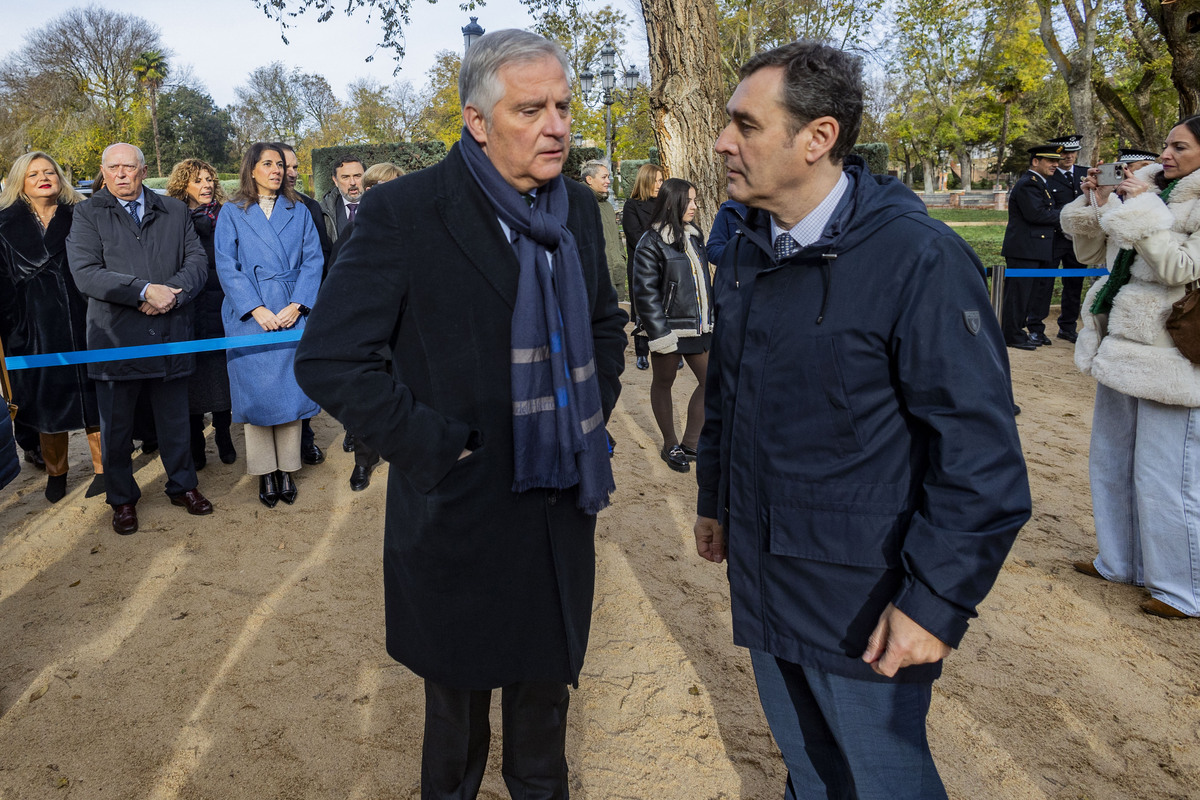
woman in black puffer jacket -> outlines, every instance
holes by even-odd
[[[696,212],[696,189],[689,182],[670,178],[662,184],[648,231],[643,236],[635,251],[633,274],[633,304],[649,346],[652,370],[651,405],[664,440],[661,457],[674,471],[687,472],[694,457],[703,421],[704,386],[712,328],[712,290],[702,233],[692,225]],[[688,404],[687,418],[682,441],[676,438],[672,393],[681,355],[699,382]]]

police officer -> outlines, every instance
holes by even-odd
[[[1048,182],[1063,157],[1062,145],[1048,143],[1029,148],[1030,160],[1029,170],[1016,181],[1009,195],[1008,205],[1009,217],[1001,252],[1006,261],[1007,269],[1052,268],[1056,263],[1054,256],[1055,235],[1058,228],[1059,209],[1055,204]],[[1011,349],[1034,350],[1040,344],[1051,344],[1044,334],[1044,328],[1035,335],[1024,330],[1031,315],[1036,313],[1037,292],[1048,280],[1052,290],[1053,278],[1015,278],[1006,280],[1001,324],[1006,343]]]
[[[1074,163],[1083,145],[1078,134],[1069,134],[1050,141],[1063,147],[1063,156],[1054,173],[1047,179],[1055,207],[1061,209],[1081,194],[1081,184],[1087,175],[1087,167]],[[1076,328],[1079,317],[1084,277],[1062,277],[1062,293],[1057,338],[1073,343],[1077,340]],[[1039,344],[1049,344],[1050,340],[1045,335],[1044,319],[1048,315],[1054,282],[1048,279],[1042,287],[1044,294],[1038,293],[1028,323],[1029,331],[1039,333]],[[1086,267],[1075,258],[1072,242],[1057,228],[1054,243],[1054,265],[1066,269],[1078,269]]]

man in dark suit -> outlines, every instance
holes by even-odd
[[[339,159],[334,165],[331,175],[335,186],[325,194],[320,202],[324,214],[327,236],[333,242],[337,241],[349,223],[353,221],[364,191],[363,182],[365,166],[357,156],[347,155]]]
[[[1050,141],[1063,147],[1063,155],[1055,171],[1047,180],[1055,207],[1059,210],[1081,194],[1081,183],[1087,175],[1087,167],[1075,163],[1082,146],[1080,137],[1073,133]],[[1062,291],[1057,338],[1073,343],[1078,339],[1076,329],[1080,313],[1084,277],[1061,277]],[[1060,265],[1064,269],[1078,269],[1086,267],[1075,258],[1073,244],[1060,229],[1056,228],[1052,266]],[[1048,315],[1054,281],[1050,281],[1050,292],[1038,297],[1038,302],[1028,320],[1028,328],[1046,338],[1044,319]]]
[[[313,198],[296,190],[299,175],[298,168],[298,158],[293,148],[285,143],[276,143],[285,158],[285,180],[288,186],[294,190],[310,213],[319,236],[323,257],[323,278],[327,273],[331,257],[332,243],[326,228],[322,206]],[[301,459],[304,464],[313,465],[324,463],[325,454],[315,442],[315,436],[309,419],[302,420],[301,439]]]
[[[106,187],[77,209],[67,241],[68,259],[77,288],[88,299],[87,338],[88,349],[163,344],[193,339],[192,301],[204,286],[207,276],[207,257],[183,202],[142,189],[147,167],[141,150],[122,142],[107,147],[101,157]],[[212,514],[212,505],[200,492],[190,449],[187,378],[195,369],[194,355],[170,354],[130,360],[100,362],[89,366],[88,374],[96,383],[107,499],[114,510],[112,525],[117,534],[133,534],[138,528],[136,506],[141,494],[132,471],[132,437],[138,396],[149,396],[167,481],[166,492],[173,503],[196,515]]]
[[[336,258],[297,353],[295,371],[302,388],[390,462],[384,553],[387,652],[425,680],[426,707],[422,770],[422,798],[475,798],[487,763],[490,690],[502,687],[504,779],[513,797],[545,800],[568,797],[565,749],[568,685],[577,683],[588,638],[594,581],[594,519],[613,486],[604,426],[619,393],[627,316],[619,309],[605,260],[603,229],[592,190],[561,175],[570,139],[570,89],[566,56],[558,45],[528,31],[492,31],[471,45],[458,76],[465,126],[461,139],[440,164],[372,188],[357,213],[354,229]],[[396,372],[389,375],[379,351],[390,344]]]
[[[1055,233],[1058,228],[1059,208],[1055,206],[1047,181],[1053,173],[1062,157],[1061,145],[1046,144],[1030,148],[1030,168],[1014,184],[1008,199],[1008,220],[1001,252],[1008,269],[1049,268],[1053,266]],[[1012,278],[1005,281],[1002,320],[1002,327],[1006,344],[1013,349],[1033,350],[1042,344],[1050,344],[1050,340],[1042,333],[1024,331],[1039,296],[1045,291],[1045,280],[1053,286],[1053,278]]]

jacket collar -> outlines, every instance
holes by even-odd
[[[300,203],[292,203],[280,194],[277,198],[269,220],[257,202],[251,205],[244,213],[249,226],[268,246],[272,251],[280,249],[283,231],[294,221],[297,207],[303,207]],[[303,212],[308,213],[306,207]]]
[[[73,216],[73,206],[60,204],[43,237],[36,218],[23,201],[19,200],[12,205],[0,211],[0,235],[17,254],[31,265],[40,267],[53,256],[63,251]]]

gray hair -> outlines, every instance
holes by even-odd
[[[138,167],[142,167],[146,165],[145,157],[141,149],[134,145],[122,142],[118,142],[110,145],[103,150],[101,161],[102,166],[106,163],[108,154],[113,148],[123,146],[132,148],[135,152],[138,160]]]
[[[462,109],[471,104],[490,126],[494,107],[504,94],[503,85],[498,76],[499,70],[509,64],[536,61],[549,57],[555,58],[563,68],[564,74],[570,76],[569,60],[560,45],[539,35],[519,29],[506,29],[486,34],[472,44],[462,62],[458,80],[458,86]]]
[[[602,161],[596,160],[589,160],[582,166],[580,175],[583,180],[594,177],[598,174],[601,169],[608,169],[607,165]]]
[[[781,102],[791,117],[793,135],[812,120],[825,116],[833,117],[839,125],[839,136],[829,154],[831,161],[838,164],[852,151],[860,130],[863,108],[862,58],[812,40],[800,40],[754,56],[740,69],[740,77],[744,79],[762,68],[779,67],[785,72]]]

